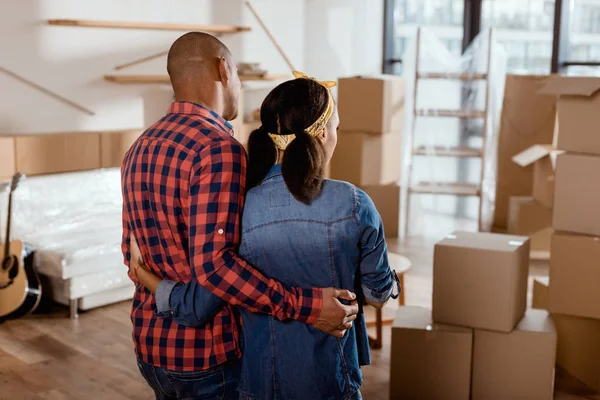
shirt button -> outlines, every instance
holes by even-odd
[[[223,229],[219,229],[218,232],[218,234],[222,235],[224,232],[224,230]]]

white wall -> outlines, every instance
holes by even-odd
[[[286,73],[289,69],[241,0],[112,0],[92,1],[70,0],[0,0],[0,65],[68,98],[95,112],[95,116],[89,116],[67,106],[0,73],[0,133],[43,133],[88,130],[106,130],[143,127],[143,108],[140,95],[149,89],[143,85],[117,85],[103,81],[102,76],[113,73],[116,65],[147,55],[165,50],[182,32],[58,27],[45,24],[46,19],[56,18],[159,22],[243,24],[252,26],[254,32],[222,38],[239,61],[260,61],[271,73]],[[380,72],[383,29],[383,0],[252,0],[255,6],[297,68],[322,79],[335,79],[340,76]],[[123,73],[165,73],[165,58],[123,71]],[[264,95],[257,91],[257,101]]]
[[[305,65],[306,73],[322,80],[335,80],[339,77],[362,74],[377,74],[382,72],[384,16],[384,0],[306,0],[306,11],[304,24],[305,36]]]

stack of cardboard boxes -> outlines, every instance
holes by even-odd
[[[451,234],[435,246],[434,259],[433,306],[431,310],[415,307],[403,307],[399,309],[392,330],[391,379],[391,399],[411,398],[426,399],[552,399],[556,348],[556,333],[552,319],[546,311],[536,310],[526,311],[527,286],[530,244],[527,237],[482,233],[461,233]]]
[[[338,106],[340,121],[340,128],[338,134],[338,143],[330,165],[329,178],[350,182],[363,189],[373,200],[384,222],[387,237],[397,237],[399,232],[400,188],[398,184],[400,179],[402,146],[402,130],[404,122],[404,82],[399,76],[384,76],[343,78],[339,80],[338,93]]]
[[[556,131],[556,103],[554,95],[540,93],[547,81],[548,76],[517,75],[507,75],[506,80],[498,143],[496,182],[496,191],[494,213],[494,230],[498,232],[506,232],[509,227],[509,200],[511,196],[532,196],[533,167],[523,168],[512,160],[514,156],[537,144],[552,144]],[[532,243],[532,249],[537,248],[537,243]]]
[[[594,389],[600,391],[600,210],[600,138],[597,131],[600,123],[600,78],[555,77],[548,81],[547,91],[558,95],[558,113],[559,129],[557,148],[565,152],[557,156],[553,218],[554,233],[551,240],[550,273],[549,285],[542,280],[536,280],[534,287],[534,307],[549,309],[554,315],[558,333],[558,346],[557,363],[571,374]]]
[[[529,236],[531,240],[531,258],[548,260],[550,253],[550,240],[552,232],[552,212],[554,200],[554,191],[556,156],[561,153],[555,150],[552,145],[535,145],[512,157],[513,162],[522,167],[527,168],[531,166],[533,170],[532,185],[533,196],[511,196],[509,200],[508,232],[512,234]]]

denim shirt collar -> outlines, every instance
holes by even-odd
[[[262,181],[261,184],[273,178],[280,176],[282,176],[282,168],[280,163],[273,166]]]

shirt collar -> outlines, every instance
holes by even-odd
[[[280,176],[282,173],[282,167],[280,163],[271,167],[270,171],[267,174],[261,183],[262,183],[268,180],[277,176]]]
[[[168,114],[198,115],[209,123],[231,135],[233,134],[233,126],[215,111],[211,110],[206,107],[196,103],[184,101],[180,101],[171,103],[168,110]]]

